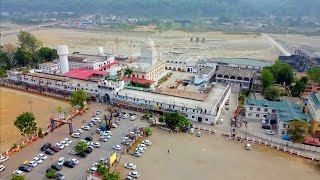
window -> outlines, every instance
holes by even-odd
[[[260,108],[257,108],[257,111],[260,111]]]
[[[208,121],[208,118],[206,118],[205,121]]]
[[[184,107],[182,107],[182,110],[184,110]]]
[[[193,111],[194,112],[195,112],[194,108]]]
[[[286,125],[288,124],[283,124],[283,128],[286,128]]]
[[[185,116],[188,117],[188,115]]]
[[[253,110],[253,107],[250,107],[250,110]]]
[[[284,130],[283,132],[282,130],[282,134],[285,134]]]
[[[266,108],[265,107],[264,112],[268,112],[268,109]]]
[[[256,116],[258,119],[260,115],[258,114],[256,114]]]
[[[248,116],[251,117],[252,115],[252,113],[248,113]]]
[[[191,117],[194,118],[194,116]]]
[[[276,111],[276,109],[272,109],[272,113],[275,113]]]

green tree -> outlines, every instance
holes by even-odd
[[[182,116],[177,112],[174,112],[170,113],[166,113],[164,117],[165,117],[165,122],[168,126],[170,129],[174,130],[176,128],[180,128],[180,129],[184,127],[186,127],[190,124],[188,119],[183,116]]]
[[[59,106],[57,107],[57,111],[60,115],[63,111],[63,110],[61,106]]]
[[[268,67],[265,68],[268,69],[271,71],[275,79],[276,83],[280,84],[284,83],[289,86],[290,86],[294,79],[294,75],[292,67],[289,64],[278,61],[276,61],[272,66]]]
[[[120,180],[121,178],[120,173],[116,172],[115,173],[107,172],[108,173],[104,173],[103,176],[103,180]]]
[[[11,179],[12,180],[25,180],[25,178],[26,180],[25,175],[21,176],[13,175]]]
[[[12,60],[10,59],[9,55],[1,45],[0,47],[0,67],[1,67],[7,70],[12,68],[13,66]]]
[[[75,147],[74,145],[74,149],[76,153],[80,153],[84,152],[87,147],[88,147],[87,143],[80,141],[78,141],[76,145]]]
[[[0,67],[0,78],[5,78],[7,76],[6,71],[3,67]]]
[[[144,130],[147,135],[151,135],[152,133],[152,128],[148,127],[145,127]]]
[[[30,65],[33,61],[33,57],[32,53],[28,51],[24,48],[18,48],[14,56],[14,58],[17,62],[17,65],[19,65],[23,67],[24,66]]]
[[[304,139],[304,138],[307,134],[308,130],[308,124],[305,122],[304,122],[297,120],[291,120],[289,124],[289,128],[287,132],[290,137],[291,137],[291,141],[295,143],[303,143]]]
[[[296,85],[290,87],[291,95],[294,97],[300,97],[301,93],[305,92],[306,88],[306,86],[303,82],[299,81],[294,84]]]
[[[51,170],[46,173],[46,177],[49,179],[54,178],[54,177],[56,173],[56,171],[52,169],[53,170]]]
[[[320,67],[314,67],[308,72],[308,76],[310,80],[319,84],[320,84]]]
[[[99,162],[97,166],[97,172],[99,175],[103,175],[109,172],[108,171],[108,170],[105,165],[102,164],[104,163]]]
[[[18,128],[21,133],[22,136],[28,135],[29,136],[35,133],[36,133],[37,129],[37,123],[35,122],[35,118],[33,114],[34,113],[28,112],[24,112],[18,116],[14,122],[14,125]]]
[[[160,116],[159,118],[159,122],[164,122],[165,121],[165,117],[164,116]]]
[[[71,94],[70,103],[72,106],[76,106],[78,105],[82,108],[84,108],[86,100],[86,92],[83,90],[79,90],[75,91]]]
[[[19,43],[18,43],[20,47],[25,49],[33,54],[42,46],[42,42],[35,37],[35,36],[28,32],[20,31],[20,33],[18,35],[18,39]]]
[[[280,96],[280,92],[279,89],[273,86],[271,86],[269,87],[264,89],[263,94],[264,98],[266,98],[268,100],[273,101],[278,100]]]
[[[58,58],[57,51],[56,49],[52,49],[47,47],[41,47],[38,52],[38,54],[40,58],[40,59],[48,61],[53,61],[53,60]]]
[[[266,88],[272,86],[274,82],[274,76],[270,70],[266,68],[265,67],[262,71],[261,75],[263,83],[263,87]]]
[[[132,69],[131,70],[128,66],[125,70],[124,75],[128,77],[129,80],[133,72]]]
[[[305,84],[306,86],[309,80],[307,76],[302,76],[304,77],[301,77],[299,81]]]

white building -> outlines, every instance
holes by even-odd
[[[228,83],[236,84],[240,84],[240,87],[244,89],[246,89],[250,88],[251,85],[253,80],[254,75],[256,71],[257,70],[249,69],[245,69],[238,67],[220,66],[219,67],[216,73],[216,81],[221,83],[225,83],[230,84]]]
[[[39,64],[39,67],[34,71],[39,72],[40,72],[48,74],[60,74],[60,64],[53,63],[49,62],[47,62],[45,63]]]
[[[187,70],[187,63],[190,61],[192,61],[192,58],[190,57],[180,57],[170,56],[172,57],[167,57],[166,63],[165,67],[167,70],[180,71],[186,72]]]
[[[194,82],[195,85],[200,85],[204,83],[207,83],[213,76],[215,72],[215,68],[207,67],[206,67],[202,69],[195,75]]]
[[[107,71],[111,66],[116,64],[113,56],[99,56],[95,55],[79,54],[74,54],[70,56],[68,56],[69,66],[70,69],[85,69],[96,70]]]
[[[313,92],[309,94],[308,99],[308,105],[307,103],[308,109],[309,110],[311,117],[312,115],[312,119],[320,122],[320,91],[316,93]]]

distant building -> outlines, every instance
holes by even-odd
[[[245,118],[248,119],[252,119],[261,120],[265,119],[269,120],[269,124],[276,124],[277,126],[278,135],[287,134],[287,129],[288,131],[290,121],[295,120],[304,121],[308,123],[310,123],[309,122],[311,118],[309,115],[305,114],[304,113],[303,109],[300,105],[294,104],[288,101],[268,101],[264,99],[259,100],[255,99],[246,99],[245,104]]]
[[[40,72],[50,74],[59,74],[60,72],[60,64],[59,64],[48,62],[44,63],[38,65],[40,66],[36,69],[36,72]]]
[[[220,66],[219,67],[216,73],[216,77],[215,78],[216,82],[224,83],[239,84],[242,89],[249,89],[251,86],[253,81],[254,75],[256,72],[256,70],[250,69],[246,69],[238,67]]]
[[[319,91],[315,93],[313,92],[311,92],[308,97],[308,105],[307,103],[308,110],[312,118],[311,127],[311,129],[312,133],[318,137],[320,137],[320,91]]]
[[[311,68],[316,66],[320,66],[320,57],[316,56],[313,56],[309,55],[303,51],[298,49],[299,50],[296,50],[294,55],[288,56],[279,56],[279,60],[283,62],[285,62],[292,66],[293,68],[299,72],[306,72],[311,69]]]
[[[213,76],[215,72],[215,68],[209,67],[205,67],[196,74],[194,80],[194,84],[196,85],[200,85],[204,83],[207,83]]]

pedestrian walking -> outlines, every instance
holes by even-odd
[[[170,152],[170,150],[168,150],[168,155]]]
[[[93,137],[93,132],[92,135]]]

